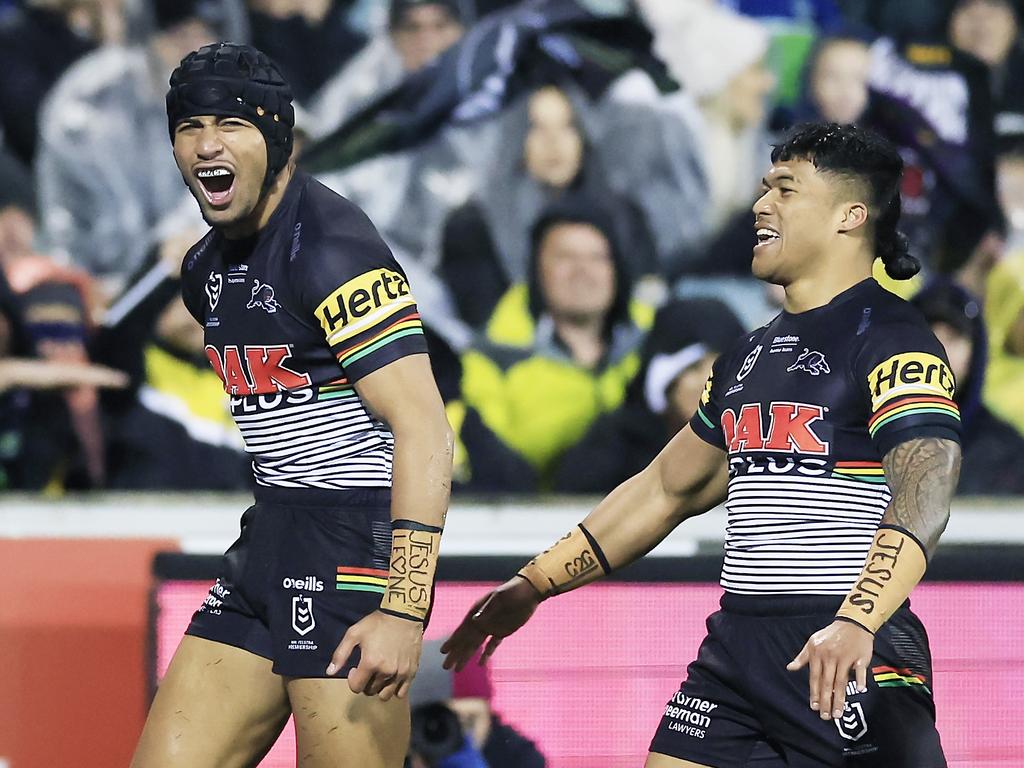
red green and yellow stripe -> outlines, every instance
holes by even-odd
[[[347,379],[343,377],[330,382],[320,387],[318,393],[317,400],[322,400],[333,399],[350,395],[354,393],[354,389],[349,383]]]
[[[907,668],[900,669],[888,666],[871,667],[874,679],[878,687],[904,687],[921,686],[924,690],[928,690],[926,677],[913,672]]]
[[[886,483],[883,466],[880,462],[865,461],[841,461],[835,463],[831,477],[836,477],[878,484]]]
[[[338,566],[337,570],[336,585],[337,590],[372,592],[383,594],[387,585],[389,571],[380,569],[349,567]]]
[[[337,356],[342,365],[349,365],[370,354],[388,344],[402,338],[423,333],[419,313],[414,313],[382,329],[372,337],[358,344],[338,352]]]
[[[941,414],[959,420],[959,409],[953,401],[944,397],[930,396],[906,398],[882,408],[872,416],[868,424],[869,431],[872,436],[880,429],[891,422],[904,417],[925,414]]]

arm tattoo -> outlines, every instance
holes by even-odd
[[[950,501],[956,489],[961,463],[961,448],[955,441],[938,438],[918,438],[900,444],[888,452],[883,460],[885,475],[893,494],[892,499],[883,516],[882,523],[901,527],[913,534],[926,548],[928,555],[932,555],[948,520]]]

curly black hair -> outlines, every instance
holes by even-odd
[[[796,159],[806,159],[818,169],[845,178],[860,181],[870,191],[869,216],[878,215],[874,225],[874,249],[876,257],[881,259],[889,276],[898,280],[910,279],[921,270],[921,262],[909,252],[908,239],[897,229],[902,210],[900,188],[904,164],[899,152],[891,142],[874,132],[858,126],[833,123],[814,123],[797,126],[783,143],[774,145],[771,157],[772,163]]]

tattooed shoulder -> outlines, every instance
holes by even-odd
[[[941,438],[925,437],[903,442],[889,451],[883,459],[885,475],[893,496],[881,522],[904,528],[916,536],[925,546],[929,555],[933,553],[948,519],[950,502],[955,491],[959,476],[962,450],[957,442]]]

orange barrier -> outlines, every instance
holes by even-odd
[[[0,760],[6,760],[11,768],[109,768],[128,765],[148,704],[146,669],[148,604],[152,562],[155,552],[179,549],[175,540],[0,539]]]

